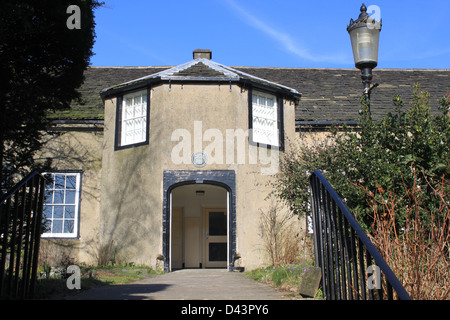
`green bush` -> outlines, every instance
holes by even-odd
[[[448,192],[450,124],[448,116],[448,109],[450,105],[450,96],[440,99],[439,114],[432,114],[429,105],[429,93],[420,90],[420,85],[415,85],[411,106],[406,111],[402,99],[398,96],[393,99],[394,110],[379,121],[375,121],[363,100],[357,128],[334,128],[327,140],[320,141],[312,146],[302,146],[285,154],[280,161],[280,170],[275,182],[276,194],[288,203],[295,212],[301,215],[309,211],[309,175],[315,170],[320,170],[342,198],[346,201],[347,205],[367,231],[371,231],[372,214],[373,210],[363,189],[374,193],[378,190],[389,190],[398,200],[397,223],[401,229],[412,210],[405,210],[408,206],[407,200],[402,198],[411,187],[426,188],[438,187],[444,180]],[[419,214],[424,225],[429,224],[430,210],[437,213],[440,200],[433,196],[433,192],[426,192],[414,213]]]
[[[309,262],[304,264],[290,264],[274,266],[270,266],[265,268],[256,269],[246,272],[246,275],[257,281],[269,283],[277,287],[290,291],[298,291],[303,276],[306,271],[311,265]]]
[[[440,100],[438,112],[433,114],[429,106],[430,96],[416,84],[411,105],[407,109],[399,95],[393,99],[393,110],[380,120],[374,120],[366,105],[362,103],[358,128],[334,128],[326,140],[320,140],[311,146],[300,146],[280,159],[280,170],[275,185],[277,195],[288,203],[300,216],[309,211],[309,176],[315,170],[321,171],[369,235],[372,241],[413,299],[448,299],[450,292],[448,286],[450,259],[450,198],[449,163],[450,122],[449,118],[450,94]],[[275,283],[282,281],[281,271],[273,274]]]

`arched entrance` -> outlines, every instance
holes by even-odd
[[[233,269],[236,250],[235,180],[235,172],[230,170],[198,171],[173,170],[164,172],[163,227],[163,242],[164,268],[165,272],[180,268],[208,268],[215,267]]]
[[[219,186],[207,184],[189,184],[176,187],[172,190],[171,197],[171,223],[170,252],[171,270],[185,268],[227,268],[228,252],[228,217],[227,190]]]

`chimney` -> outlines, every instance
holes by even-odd
[[[212,59],[212,54],[211,50],[207,49],[195,49],[193,52],[193,59],[197,59],[202,58],[210,60]]]

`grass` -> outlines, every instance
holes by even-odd
[[[287,265],[271,266],[264,268],[256,269],[245,272],[245,275],[257,281],[268,283],[282,290],[291,292],[294,295],[299,295],[299,290],[300,284],[302,280],[302,277],[307,269],[312,265],[309,264],[303,264],[299,265]],[[320,298],[320,291],[318,297],[316,298]]]
[[[140,280],[147,276],[161,273],[145,266],[103,266],[99,267],[81,267],[81,290],[86,290],[97,287],[107,285],[118,285],[131,283]],[[300,284],[304,273],[312,264],[301,264],[297,265],[283,265],[273,266],[246,271],[245,275],[257,281],[268,283],[282,290],[290,292],[294,296],[298,296]],[[41,271],[36,284],[35,295],[35,299],[49,299],[77,293],[80,290],[69,290],[66,283],[67,279],[56,271],[52,271],[47,270],[47,273]],[[320,292],[316,298],[320,298]]]
[[[50,299],[53,297],[75,294],[81,290],[87,290],[93,288],[106,285],[118,285],[131,283],[142,279],[147,276],[160,273],[146,266],[105,266],[107,267],[100,266],[98,267],[80,267],[81,271],[81,289],[79,290],[71,290],[67,288],[67,279],[57,270],[42,270],[39,274],[36,284],[35,295],[35,299]]]
[[[114,285],[125,284],[137,281],[142,279],[146,276],[161,273],[155,271],[149,267],[145,266],[126,266],[122,267],[112,266],[108,266],[106,267],[101,267],[91,268],[90,270],[92,277],[100,279],[109,285]]]

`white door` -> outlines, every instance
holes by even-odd
[[[204,263],[206,268],[226,268],[227,266],[228,245],[227,240],[228,227],[227,210],[226,208],[205,208],[203,211],[203,244],[204,242],[203,251]]]

